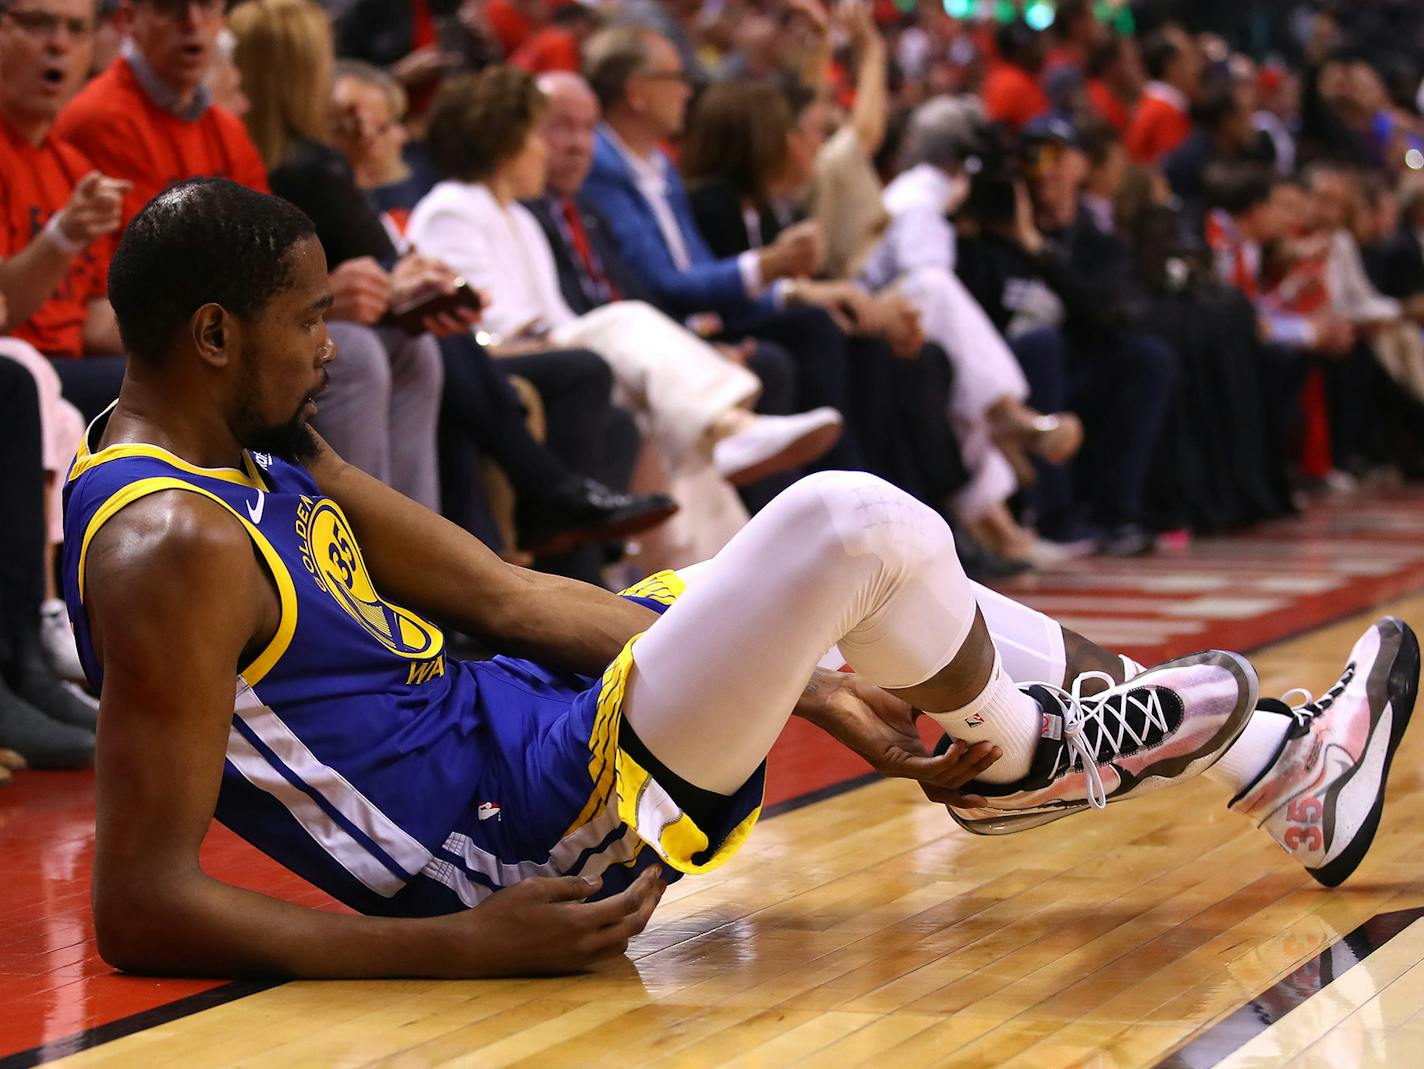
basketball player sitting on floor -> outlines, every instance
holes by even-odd
[[[1324,884],[1342,881],[1361,860],[1379,818],[1388,768],[1414,703],[1418,644],[1400,621],[1386,618],[1364,634],[1337,686],[1295,709],[1259,697],[1252,665],[1233,653],[1209,652],[1143,670],[965,579],[947,526],[929,509],[872,476],[831,471],[801,481],[771,503],[715,558],[681,576],[665,572],[622,596],[505,565],[467,534],[339,460],[307,429],[333,352],[321,317],[331,300],[323,251],[299,210],[220,179],[173,185],[135,217],[113,258],[109,288],[130,361],[119,402],[91,427],[67,486],[65,587],[87,673],[101,687],[94,904],[100,950],[110,963],[134,971],[212,975],[477,976],[569,970],[623,950],[648,921],[668,877],[709,871],[735,854],[758,817],[766,755],[791,714],[817,724],[888,775],[914,777],[970,831],[1005,833],[1159,789],[1207,770],[1233,794],[1231,805],[1257,821]],[[310,910],[212,880],[199,867],[199,846],[212,817],[364,916]],[[438,620],[532,659],[448,660]],[[926,754],[913,724],[922,709],[956,740]],[[816,670],[834,644],[855,673]]]

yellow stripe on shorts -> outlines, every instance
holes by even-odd
[[[623,702],[633,661],[632,648],[641,634],[631,638],[603,674],[596,714],[589,742],[589,773],[594,785],[587,803],[565,834],[565,838],[612,803],[617,806],[620,819],[649,844],[668,865],[684,873],[698,874],[714,870],[738,851],[762,812],[758,806],[728,835],[709,859],[692,860],[706,853],[710,845],[706,833],[689,818],[645,769],[617,745]],[[670,606],[687,588],[683,580],[674,571],[664,571],[649,577],[619,593],[625,596],[644,597]]]

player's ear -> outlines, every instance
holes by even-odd
[[[231,361],[238,348],[238,333],[240,329],[234,318],[218,304],[210,303],[202,306],[194,314],[191,321],[193,341],[200,359],[214,367],[226,367]]]

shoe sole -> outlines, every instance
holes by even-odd
[[[1173,667],[1189,667],[1209,663],[1225,668],[1236,678],[1246,698],[1239,701],[1220,733],[1212,741],[1216,755],[1209,763],[1198,769],[1193,778],[1215,764],[1245,730],[1259,699],[1259,681],[1254,668],[1246,658],[1228,651],[1206,651],[1169,662]],[[947,807],[954,820],[965,830],[977,835],[1004,835],[1029,830],[1083,811],[1090,807],[1084,802],[1058,810],[1018,815],[1006,810],[1003,817],[966,822],[951,807]],[[1132,796],[1124,797],[1109,796],[1108,803],[1131,800]]]
[[[1390,768],[1411,717],[1416,701],[1420,668],[1420,651],[1417,637],[1406,623],[1390,616],[1387,621],[1400,628],[1400,643],[1385,678],[1386,692],[1385,706],[1391,709],[1390,739],[1385,755],[1379,786],[1372,806],[1356,835],[1339,856],[1319,869],[1306,869],[1316,881],[1327,887],[1337,886],[1349,877],[1363,860],[1371,845],[1382,817]],[[1358,767],[1340,785],[1350,781]]]
[[[560,555],[585,544],[616,541],[649,529],[665,521],[678,511],[678,506],[674,504],[667,507],[644,513],[613,523],[597,527],[572,529],[555,535],[536,544],[518,547],[523,551],[537,557]]]
[[[790,443],[779,452],[745,468],[729,473],[724,478],[734,486],[741,487],[753,484],[774,474],[803,466],[821,457],[838,442],[843,432],[843,424],[830,424],[813,430]]]

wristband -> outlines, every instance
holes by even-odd
[[[87,246],[88,242],[72,240],[64,233],[60,224],[62,212],[55,212],[41,231],[43,237],[57,250],[67,255],[74,255],[80,252]]]

